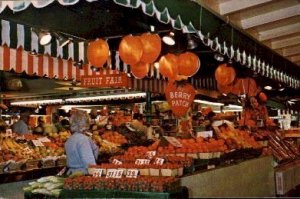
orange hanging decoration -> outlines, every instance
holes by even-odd
[[[140,61],[147,63],[153,63],[158,57],[161,51],[161,39],[159,35],[157,34],[156,34],[145,33],[140,36],[140,39],[143,45],[143,53]]]
[[[139,37],[130,35],[126,35],[128,36],[123,37],[120,43],[119,48],[120,57],[124,63],[131,65],[135,65],[136,64],[140,61],[143,54],[143,45]]]
[[[108,43],[104,40],[103,39],[99,39],[95,41],[89,43],[87,50],[87,58],[91,65],[95,66],[96,67],[102,67],[105,62],[107,61],[109,54],[109,47]]]
[[[180,54],[178,58],[178,69],[179,75],[184,75],[190,77],[196,74],[200,67],[200,61],[199,57],[195,54],[191,52],[186,52],[181,54]]]
[[[234,87],[230,84],[231,85],[224,85],[226,86],[218,84],[217,83],[217,87],[219,91],[220,92],[224,94],[230,94],[228,93],[232,92],[232,87]]]
[[[258,96],[261,102],[266,102],[268,99],[267,95],[263,92],[260,92]]]
[[[141,79],[145,77],[148,73],[150,66],[150,64],[148,63],[140,62],[135,65],[132,65],[131,68],[131,72],[134,77],[138,79]]]
[[[233,82],[236,76],[236,72],[235,72],[234,68],[229,65],[225,63],[226,64],[223,64],[219,65],[215,72],[215,77],[217,81],[220,85],[228,85]]]
[[[257,94],[258,89],[257,88],[256,81],[252,78],[248,78],[250,77],[243,79],[243,92],[249,96],[256,96]]]
[[[164,76],[168,78],[168,79],[175,80],[178,74],[178,57],[176,55],[169,53],[160,58],[159,63],[159,72]]]

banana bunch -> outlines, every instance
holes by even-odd
[[[20,149],[20,151],[23,147],[18,143],[14,140],[10,138],[2,138],[0,142],[2,149],[11,150],[16,150]]]
[[[102,140],[100,144],[101,146],[100,150],[101,152],[110,153],[114,153],[120,150],[119,145],[108,141],[106,140]]]

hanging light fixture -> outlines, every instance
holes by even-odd
[[[79,61],[78,61],[73,64],[75,67],[79,69],[83,69],[83,61],[81,60]]]
[[[190,35],[188,32],[187,37],[188,40],[187,49],[191,50],[197,48],[198,47],[198,43],[193,39],[191,34]]]
[[[176,45],[174,44],[176,43],[175,40],[174,36],[175,38],[175,33],[171,31],[172,32],[168,32],[170,33],[164,36],[163,37],[162,39],[164,43],[170,46]]]
[[[214,59],[220,62],[224,61],[224,56],[220,55],[222,54],[217,53],[214,55]]]
[[[42,30],[35,28],[30,29],[38,36],[38,38],[40,45],[46,45],[50,43],[51,42],[52,36],[50,32],[45,30]]]
[[[71,40],[70,38],[66,38],[66,37],[59,33],[55,33],[57,32],[53,33],[53,35],[57,38],[59,46],[62,47],[63,47],[68,44]]]

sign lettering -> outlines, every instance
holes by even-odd
[[[150,164],[150,160],[148,159],[136,159],[135,164],[138,165],[149,165]]]
[[[128,87],[128,78],[126,74],[99,74],[101,75],[87,76],[82,76],[81,79],[81,86],[84,87]]]
[[[118,170],[120,169],[108,169],[107,171],[106,178],[121,178],[124,170],[122,169]]]
[[[129,178],[137,178],[139,171],[138,169],[128,169],[126,173],[126,177]]]

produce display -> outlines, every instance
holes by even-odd
[[[36,181],[30,182],[28,186],[24,187],[23,190],[25,192],[30,192],[34,194],[36,193],[39,194],[43,194],[49,196],[58,197],[64,185],[65,178],[56,176],[46,176],[48,177],[43,177],[39,179]]]
[[[57,138],[27,134],[22,136],[18,136],[15,134],[8,136],[4,134],[0,134],[0,144],[1,148],[0,153],[1,154],[0,159],[1,168],[0,173],[5,172],[10,172],[17,171],[23,169],[35,169],[41,167],[52,167],[57,165],[62,166],[61,163],[65,163],[66,158],[64,154],[63,142],[60,138],[59,133]],[[60,136],[65,137],[65,134]],[[60,163],[57,162],[59,159]]]
[[[291,160],[295,159],[300,157],[300,154],[299,149],[294,143],[284,139],[278,131],[275,131],[275,133],[269,135],[269,145],[271,148],[274,156],[279,163],[284,161]]]
[[[171,192],[179,188],[179,179],[172,177],[159,177],[139,176],[136,178],[97,178],[89,176],[82,176],[78,177],[72,178],[67,178],[64,182],[64,189],[69,190],[121,190],[132,191],[153,192]]]

